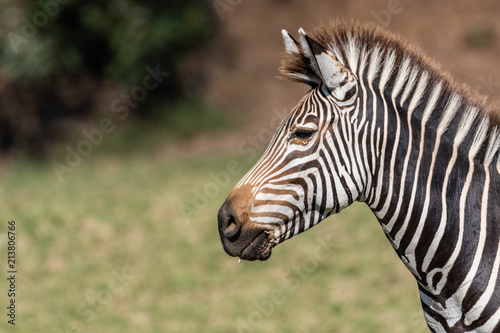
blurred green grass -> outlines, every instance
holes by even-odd
[[[18,287],[16,332],[367,332],[428,332],[420,307],[416,283],[397,258],[370,211],[363,204],[356,204],[340,214],[329,218],[313,229],[278,246],[267,262],[239,262],[224,253],[219,240],[216,219],[217,210],[235,183],[253,163],[240,156],[227,155],[209,156],[166,162],[145,154],[119,155],[94,154],[60,182],[49,165],[26,161],[0,167],[2,182],[0,197],[2,204],[3,229],[0,233],[0,245],[5,259],[7,220],[17,220]],[[225,171],[228,161],[234,161],[242,168],[239,174],[230,176],[217,187],[206,185],[214,182],[212,174]],[[5,317],[1,324],[2,331],[8,326]],[[2,292],[2,304],[7,304],[6,293]],[[201,200],[196,193],[210,193]],[[6,289],[6,281],[0,287]]]

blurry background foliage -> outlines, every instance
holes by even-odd
[[[110,102],[142,83],[147,72],[145,67],[157,68],[170,74],[156,89],[149,91],[147,97],[137,109],[130,113],[136,124],[175,129],[182,135],[186,130],[177,124],[187,118],[215,122],[217,117],[203,115],[212,112],[198,102],[204,84],[202,62],[191,60],[188,72],[183,71],[182,62],[191,57],[200,57],[201,52],[216,34],[217,21],[210,2],[201,0],[170,0],[166,1],[144,0],[116,0],[110,1],[88,0],[54,0],[12,1],[8,0],[0,4],[0,32],[2,36],[0,43],[0,150],[43,157],[57,140],[66,139],[75,133],[75,124],[86,120],[100,118],[111,112]],[[199,64],[193,68],[192,63]]]

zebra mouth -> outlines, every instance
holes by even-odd
[[[272,249],[276,243],[269,237],[273,237],[271,233],[267,231],[261,233],[243,249],[241,253],[238,257],[243,260],[252,261],[259,260],[263,261],[268,259],[272,253]]]
[[[217,216],[219,233],[223,248],[228,255],[249,261],[260,260],[267,260],[271,255],[272,249],[277,243],[275,236],[275,229],[271,226],[251,222],[246,211],[241,208],[239,214],[234,207],[234,203],[228,198],[225,203],[220,208]]]

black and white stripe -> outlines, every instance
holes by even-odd
[[[284,66],[284,73],[293,80],[308,83],[312,88],[281,124],[264,155],[234,189],[252,189],[247,213],[249,222],[271,230],[274,246],[310,228],[331,214],[337,213],[355,201],[365,201],[377,217],[389,240],[403,262],[414,275],[418,283],[425,317],[431,330],[435,332],[500,332],[500,134],[498,116],[468,92],[453,82],[420,54],[388,34],[358,25],[338,25],[329,30],[323,29],[309,37],[301,30],[299,43],[284,31],[285,44],[289,57]],[[324,68],[330,64],[333,69]]]

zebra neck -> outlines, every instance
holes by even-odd
[[[484,113],[459,95],[450,93],[441,83],[430,85],[425,73],[413,77],[397,91],[390,93],[369,83],[364,87],[366,104],[373,112],[366,144],[369,152],[372,180],[365,195],[366,201],[379,220],[384,231],[403,262],[416,277],[421,289],[422,301],[437,313],[447,313],[446,321],[451,328],[466,312],[469,323],[476,319],[492,297],[493,291],[500,292],[500,287],[497,282],[500,264],[500,210],[498,199],[500,188],[499,129]],[[474,302],[464,305],[463,300],[471,295],[485,297],[487,301],[473,308]],[[413,91],[407,91],[411,86]]]

